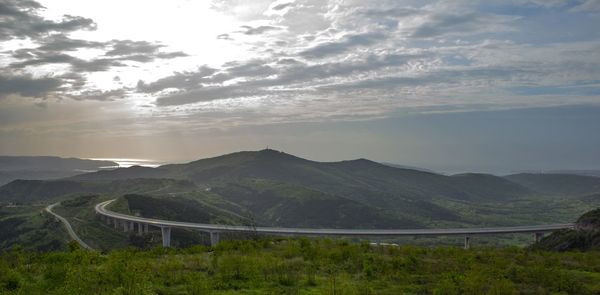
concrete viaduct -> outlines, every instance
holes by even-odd
[[[209,233],[212,246],[216,245],[219,241],[219,234],[227,232],[250,233],[257,233],[270,235],[291,236],[347,236],[370,237],[429,236],[464,236],[464,246],[467,250],[470,246],[471,238],[476,235],[532,233],[535,241],[539,241],[545,233],[557,230],[573,228],[574,223],[525,226],[480,228],[429,229],[324,229],[300,228],[259,227],[192,223],[154,219],[134,216],[113,212],[106,208],[114,199],[100,203],[95,206],[96,214],[108,224],[114,225],[115,229],[122,227],[124,232],[132,232],[137,229],[138,234],[146,233],[150,225],[161,229],[163,247],[170,247],[171,237],[171,228],[178,228],[196,230]]]

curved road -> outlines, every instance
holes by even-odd
[[[164,228],[182,228],[200,230],[210,232],[248,232],[281,235],[294,235],[351,236],[432,236],[455,235],[471,235],[494,234],[517,233],[539,233],[569,228],[573,228],[574,224],[570,223],[566,224],[553,224],[526,226],[504,227],[478,228],[429,229],[325,229],[303,228],[262,227],[240,226],[213,224],[207,224],[162,220],[133,216],[114,212],[105,208],[115,199],[100,203],[95,206],[95,210],[98,214],[117,219],[142,224],[146,224]]]
[[[91,250],[93,250],[93,248],[86,244],[83,240],[79,238],[68,221],[68,220],[52,211],[52,210],[55,206],[59,204],[59,202],[50,205],[45,208],[45,211],[51,214],[61,221],[65,226],[67,230],[70,237],[77,242],[84,248]]]

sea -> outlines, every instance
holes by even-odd
[[[145,159],[123,158],[92,158],[91,160],[111,161],[117,163],[119,166],[111,166],[99,167],[102,169],[129,168],[127,167],[136,166],[150,167],[154,168],[165,164],[167,163],[149,159]]]

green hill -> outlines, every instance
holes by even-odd
[[[114,198],[127,194],[134,194],[151,198],[148,204],[159,204],[170,210],[155,210],[139,201],[129,205],[138,206],[138,214],[160,218],[176,219],[191,215],[176,212],[188,212],[188,205],[198,206],[195,214],[200,217],[206,213],[223,216],[222,222],[250,220],[258,225],[271,226],[377,228],[496,226],[564,222],[572,222],[578,215],[600,204],[600,199],[594,197],[596,178],[581,176],[565,176],[567,188],[557,185],[554,194],[594,192],[572,198],[547,198],[556,179],[547,180],[543,177],[524,175],[513,175],[506,177],[472,173],[449,176],[410,169],[393,167],[364,159],[335,162],[315,162],[281,152],[267,149],[259,151],[245,151],[183,164],[165,165],[157,168],[133,167],[87,173],[66,179],[53,181],[15,181],[0,187],[0,202],[28,204],[72,197],[83,194],[100,194]],[[551,182],[546,186],[531,184]],[[523,179],[543,179],[536,182]],[[574,184],[585,184],[584,189]]]
[[[508,175],[504,178],[521,185],[539,193],[550,195],[571,196],[591,194],[600,192],[600,177],[578,175],[566,174],[538,174],[525,173],[521,174]]]
[[[287,183],[301,186],[325,193],[335,195],[371,206],[393,210],[413,208],[416,202],[433,207],[437,207],[429,201],[438,198],[445,198],[463,200],[504,200],[527,195],[531,193],[528,189],[499,177],[488,175],[476,177],[468,176],[451,177],[427,172],[392,167],[364,159],[338,162],[319,162],[311,161],[273,150],[262,150],[255,152],[240,152],[213,158],[199,160],[185,164],[165,165],[157,169],[145,168],[132,169],[132,168],[98,172],[81,175],[74,178],[81,180],[104,180],[130,178],[161,177],[190,180],[198,185],[209,187],[222,182],[231,183],[248,179],[264,179],[279,183]]]
[[[575,228],[571,230],[563,230],[556,232],[545,238],[535,245],[532,248],[539,249],[560,251],[573,250],[579,250],[583,251],[592,250],[600,250],[600,208],[586,213],[579,218],[575,224]]]
[[[58,198],[70,195],[85,194],[93,193],[96,194],[116,194],[153,192],[158,193],[168,193],[172,191],[193,190],[196,185],[184,180],[162,179],[130,179],[126,180],[98,181],[53,180],[16,180],[10,183],[0,187],[0,202],[7,202],[25,204],[25,203],[42,202],[48,203]]]

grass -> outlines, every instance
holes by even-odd
[[[106,254],[75,249],[71,252],[32,253],[15,250],[0,254],[0,293],[13,294],[507,294],[520,293],[543,294],[597,294],[600,290],[600,252],[555,252],[535,251],[519,248],[476,248],[469,251],[454,247],[425,248],[412,246],[392,247],[374,247],[364,243],[351,243],[340,240],[316,239],[259,239],[243,241],[224,241],[214,248],[199,246],[183,249],[155,249],[143,251],[130,249],[113,251]]]

